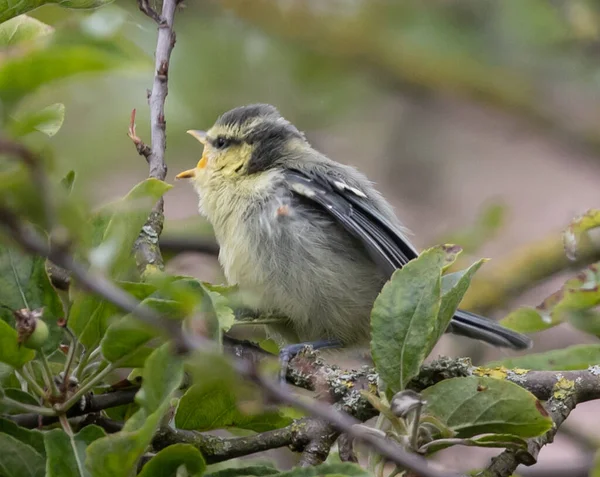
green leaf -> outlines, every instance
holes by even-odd
[[[206,301],[204,299],[202,308],[204,312],[212,313],[216,316],[220,332],[227,332],[234,325],[235,317],[233,310],[229,306],[227,298],[220,293],[223,287],[204,282],[200,282],[201,286],[205,294]]]
[[[54,136],[60,129],[64,121],[65,111],[65,106],[61,103],[56,103],[41,109],[41,110],[19,115],[14,121],[10,123],[10,131],[15,136],[23,136],[36,131],[41,132],[50,137]]]
[[[287,426],[293,422],[291,418],[283,416],[278,411],[270,411],[258,414],[245,414],[240,411],[237,404],[236,392],[233,388],[234,383],[227,380],[211,379],[208,375],[205,380],[199,379],[198,383],[191,386],[180,400],[175,417],[175,425],[181,429],[189,429],[203,431],[233,427],[252,430],[258,432],[262,432]]]
[[[446,275],[442,276],[441,287],[442,299],[439,313],[435,328],[434,333],[431,337],[427,352],[429,354],[437,342],[445,332],[468,288],[474,275],[486,260],[482,259],[472,265],[467,269]]]
[[[109,319],[120,313],[117,307],[103,299],[83,291],[72,291],[72,298],[73,302],[70,311],[68,323],[71,329],[86,348],[94,348],[99,345],[109,326]],[[121,282],[116,283],[125,291],[138,300],[143,300],[156,291],[156,287],[149,284],[133,282]]]
[[[75,435],[71,437],[65,433],[62,429],[56,429],[49,431],[44,434],[44,438],[47,456],[46,465],[46,477],[91,477],[90,473],[85,467],[86,448],[96,440],[106,436],[105,430],[95,425],[88,425]]]
[[[156,412],[164,402],[168,402],[171,396],[179,387],[183,378],[183,364],[182,359],[178,356],[173,355],[169,342],[156,349],[148,359],[147,364],[142,373],[142,386],[136,395],[135,401],[150,414]]]
[[[183,375],[183,363],[180,357],[173,355],[170,350],[170,345],[167,343],[154,351],[147,361],[148,366],[143,371],[142,387],[136,396],[136,401],[142,407],[126,422],[122,431],[97,440],[88,447],[86,464],[94,477],[128,477],[152,440],[154,434],[169,406],[169,400],[180,385]]]
[[[55,30],[50,26],[34,18],[24,15],[22,15],[3,22],[0,19],[0,48],[4,48],[14,46],[24,42],[30,41],[49,34]],[[0,12],[3,11],[2,6],[2,1],[0,1]],[[0,18],[2,17],[2,13],[0,13]]]
[[[566,255],[572,260],[576,260],[577,249],[583,237],[589,230],[600,227],[600,209],[590,210],[575,218],[564,232],[563,237]]]
[[[587,310],[600,304],[600,264],[592,264],[580,272],[577,276],[567,280],[561,289],[548,297],[536,308],[524,307],[516,310],[500,321],[501,325],[519,332],[528,333],[545,330],[557,325],[569,318],[572,314]]]
[[[57,324],[57,320],[63,317],[64,313],[60,299],[51,284],[45,268],[45,260],[41,257],[27,254],[0,243],[0,306],[0,317],[12,327],[15,323],[14,317],[11,311],[26,308],[32,310],[44,307],[43,319],[46,323],[50,331],[50,336],[43,348],[43,352],[50,353],[56,349],[63,336],[63,331]],[[2,334],[3,343],[13,339]],[[8,365],[12,363],[5,361]],[[12,364],[16,367],[20,366]]]
[[[178,475],[178,470],[181,466],[185,467],[188,476],[201,476],[206,468],[204,459],[201,453],[193,446],[189,444],[174,444],[162,450],[147,463],[139,474],[139,477],[176,477]]]
[[[44,434],[38,430],[30,430],[17,425],[17,424],[10,420],[6,419],[0,417],[0,434],[9,435],[27,445],[32,447],[36,452],[45,457]]]
[[[275,474],[278,477],[313,477],[320,476],[341,477],[345,476],[364,477],[371,477],[371,474],[366,470],[356,464],[348,463],[336,463],[334,464],[323,464],[313,467],[295,468],[289,471]]]
[[[449,266],[460,252],[460,248],[453,246],[440,246],[428,250],[394,273],[375,301],[371,315],[371,351],[377,370],[391,393],[395,393],[403,389],[407,382],[417,374],[423,361],[433,346],[436,336],[438,314],[441,306],[441,276],[443,269]]]
[[[0,361],[10,365],[15,368],[19,368],[35,357],[35,351],[26,348],[18,345],[18,338],[17,331],[5,322],[0,319]]]
[[[7,388],[11,387],[15,388],[20,387],[21,384],[15,374],[13,367],[8,365],[4,363],[0,360],[0,389],[3,387]]]
[[[92,253],[91,262],[100,268],[106,270],[112,277],[119,278],[130,269],[132,264],[132,248],[153,207],[166,191],[173,186],[152,177],[138,184],[121,200],[111,205],[113,212],[112,216],[104,232],[102,242]]]
[[[511,313],[498,322],[503,326],[518,332],[527,334],[542,331],[557,325],[561,322],[553,319],[548,313],[542,313],[537,309],[529,307],[521,307]]]
[[[570,311],[567,316],[569,323],[575,328],[600,338],[600,312],[595,309],[587,309],[585,310],[578,310]]]
[[[45,464],[43,456],[32,447],[7,434],[0,434],[0,474],[3,477],[44,477]]]
[[[495,361],[486,365],[486,367],[492,367],[503,366],[507,368],[515,368],[537,370],[575,370],[586,369],[591,366],[595,366],[600,364],[600,345],[575,345],[563,349],[559,349]]]
[[[262,465],[254,465],[256,466],[251,466],[236,468],[229,468],[217,471],[206,475],[206,477],[261,477],[269,475],[275,475],[280,473],[276,468]]]
[[[471,437],[485,433],[493,433],[510,434],[521,437],[534,437],[542,434],[552,427],[552,421],[540,402],[529,392],[515,384],[505,380],[483,377],[465,377],[445,380],[423,391],[422,396],[427,402],[427,412],[439,418],[451,429],[457,432],[457,437]]]
[[[161,333],[156,329],[145,324],[132,315],[127,315],[109,326],[101,342],[102,351],[104,358],[111,362],[116,362],[127,356],[127,360],[119,362],[121,367],[143,367],[146,359],[154,349],[146,345],[156,338],[161,337]],[[158,312],[167,319],[182,319],[185,311],[184,305],[177,301],[154,298],[146,298],[142,303]]]
[[[63,7],[77,9],[87,9],[100,7],[100,6],[112,3],[113,0],[28,0],[16,2],[12,2],[9,0],[0,0],[0,23],[22,14],[26,13],[39,7],[46,4],[59,4]]]

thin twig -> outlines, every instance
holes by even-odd
[[[45,393],[41,386],[36,382],[29,372],[26,366],[24,366],[15,372],[19,375],[24,379],[28,386],[28,390],[36,394],[37,396],[42,398],[45,397]]]
[[[57,386],[54,380],[54,377],[50,368],[49,363],[46,356],[41,350],[37,353],[40,358],[40,363],[41,361],[43,371],[49,383],[49,390],[53,396],[57,396],[60,394]]]
[[[70,340],[69,348],[63,371],[61,387],[62,394],[66,394],[71,373],[71,368],[73,364],[75,354],[79,345],[77,338],[71,329],[67,326],[66,321],[63,328],[69,336]]]
[[[149,98],[150,110],[151,140],[151,147],[145,146],[137,136],[135,130],[135,109],[132,113],[129,130],[129,134],[134,142],[139,153],[145,156],[149,165],[149,177],[164,180],[167,174],[167,168],[165,160],[166,146],[166,136],[165,103],[168,92],[168,77],[171,53],[175,44],[176,38],[173,29],[174,18],[177,7],[177,0],[163,0],[162,11],[160,17],[150,6],[147,0],[138,0],[139,9],[158,23],[157,43],[155,53],[155,71],[153,85]],[[143,274],[151,267],[164,268],[164,264],[158,243],[164,224],[164,201],[161,197],[155,206],[134,245],[134,251],[139,271]]]
[[[128,131],[128,136],[132,141],[136,147],[137,153],[145,157],[147,161],[152,152],[151,148],[144,143],[137,135],[136,130],[136,125],[135,121],[136,115],[136,109],[133,109],[131,113],[129,126]]]
[[[154,20],[158,25],[162,24],[163,20],[157,12],[150,5],[148,0],[138,0],[138,6],[141,11],[150,18]]]

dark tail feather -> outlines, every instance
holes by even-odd
[[[523,350],[531,347],[532,343],[530,338],[522,334],[503,327],[495,322],[470,312],[458,310],[449,325],[447,332],[480,340],[499,347],[511,348],[517,350]]]

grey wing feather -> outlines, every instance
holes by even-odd
[[[360,240],[375,263],[390,276],[396,269],[400,268],[417,256],[416,252],[388,220],[383,217],[366,199],[353,192],[350,188],[346,190],[335,185],[336,180],[308,174],[295,170],[286,170],[285,176],[292,191],[313,201],[320,205],[328,212],[350,233]]]

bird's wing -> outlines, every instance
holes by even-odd
[[[292,192],[311,201],[333,217],[351,234],[360,240],[375,263],[386,273],[390,275],[397,269],[403,266],[418,255],[397,227],[387,219],[369,202],[368,198],[364,192],[347,184],[335,177],[325,177],[309,174],[296,170],[288,170],[284,173]]]

